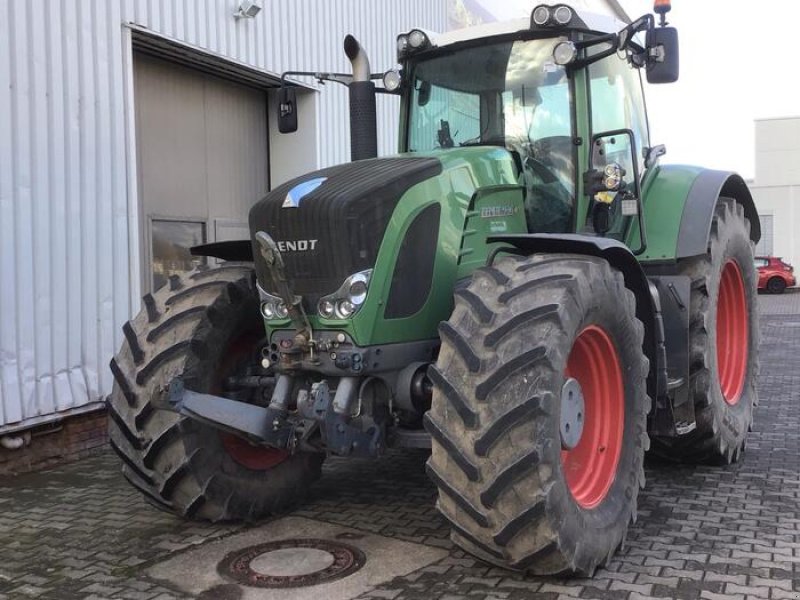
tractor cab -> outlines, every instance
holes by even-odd
[[[575,232],[605,235],[626,242],[632,217],[640,213],[638,203],[644,158],[664,151],[651,148],[642,85],[642,67],[652,83],[674,82],[678,74],[677,35],[673,28],[656,28],[651,14],[627,25],[611,17],[580,13],[565,5],[539,5],[529,18],[437,35],[416,29],[397,37],[399,67],[384,76],[385,87],[402,95],[400,151],[424,153],[475,146],[496,146],[510,151],[517,169],[518,182],[524,190],[527,227],[530,233],[560,233]]]

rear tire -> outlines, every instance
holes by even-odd
[[[243,357],[256,351],[264,330],[251,267],[228,264],[215,269],[200,270],[170,278],[170,284],[144,298],[145,309],[123,327],[126,341],[110,365],[116,381],[108,401],[110,443],[123,462],[123,474],[152,504],[186,517],[215,521],[253,520],[284,509],[303,498],[309,485],[319,477],[323,454],[299,453],[292,455],[256,446],[160,407],[164,406],[166,386],[179,375],[188,389],[222,395],[222,381]]]
[[[743,206],[732,199],[721,198],[716,206],[707,255],[684,261],[680,271],[691,278],[690,319],[690,393],[695,405],[696,430],[677,438],[653,438],[652,450],[657,455],[668,460],[691,463],[728,464],[737,461],[744,449],[747,435],[752,423],[754,405],[758,402],[756,383],[758,368],[758,323],[757,276],[750,233],[750,223],[744,215]]]
[[[597,567],[606,563],[624,540],[629,523],[635,520],[638,492],[644,484],[643,457],[648,445],[646,418],[650,403],[646,390],[648,362],[642,351],[643,326],[635,317],[635,297],[625,286],[621,273],[599,258],[573,255],[552,255],[503,259],[494,267],[477,269],[468,288],[456,292],[456,307],[450,319],[441,325],[442,348],[436,365],[430,371],[434,386],[432,407],[425,419],[433,444],[427,472],[439,488],[438,508],[452,526],[452,540],[467,551],[491,563],[536,574],[592,574]],[[586,402],[583,433],[577,446],[569,452],[561,451],[561,393],[568,374],[579,381]]]
[[[783,294],[787,286],[785,280],[780,277],[774,277],[769,279],[767,283],[767,289],[770,293],[775,294]]]

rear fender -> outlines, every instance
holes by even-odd
[[[648,242],[647,251],[640,257],[643,262],[671,260],[706,254],[716,204],[720,197],[734,198],[743,206],[745,214],[750,223],[750,238],[756,244],[761,238],[760,221],[752,196],[743,178],[734,172],[709,170],[691,166],[669,165],[655,168],[654,172],[645,178],[643,193],[644,216]],[[634,231],[631,239],[638,239],[638,232]]]

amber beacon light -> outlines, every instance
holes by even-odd
[[[671,0],[654,0],[654,12],[660,15],[660,26],[666,26],[666,13],[670,12],[671,8]]]

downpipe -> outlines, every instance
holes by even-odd
[[[377,154],[376,92],[375,85],[371,80],[370,65],[368,57],[360,43],[351,35],[346,35],[344,42],[344,51],[351,63],[353,79],[349,86],[351,157],[352,161],[375,158]]]

